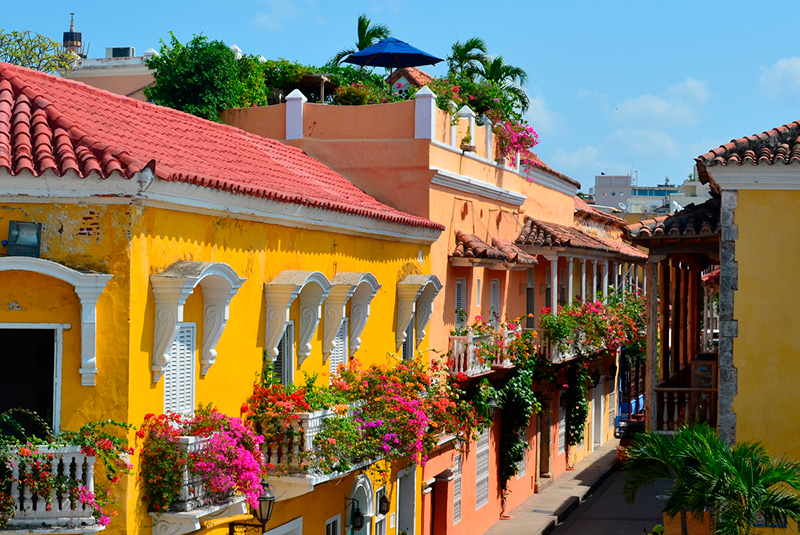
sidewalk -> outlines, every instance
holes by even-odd
[[[606,443],[578,463],[575,468],[560,475],[546,488],[541,493],[533,495],[509,513],[514,518],[506,520],[500,520],[483,535],[544,535],[565,519],[589,494],[597,488],[614,469],[616,462],[616,448],[619,441],[615,439]]]

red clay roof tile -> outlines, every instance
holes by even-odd
[[[720,236],[720,197],[714,197],[699,205],[690,204],[682,210],[673,214],[642,221],[628,226],[628,234],[631,239],[647,239],[668,236],[700,237],[707,236]]]
[[[183,182],[233,193],[356,215],[409,226],[442,230],[443,226],[427,219],[407,214],[382,204],[356,187],[340,175],[298,149],[225,125],[211,122],[185,113],[120,96],[77,82],[0,62],[0,166],[15,176],[26,171],[37,177],[50,170],[61,177],[71,171],[81,178],[92,176],[107,178],[115,174],[130,178],[148,166],[161,180]]]
[[[386,80],[389,85],[392,86],[402,77],[406,78],[410,84],[416,87],[422,87],[434,80],[434,77],[415,67],[407,67],[409,68],[396,69],[388,76]]]
[[[490,245],[476,235],[457,230],[456,233],[456,246],[450,257],[459,258],[470,258],[496,260],[507,263],[533,266],[537,264],[535,256],[530,255],[520,249],[515,245],[508,241],[500,238],[492,237],[492,244]]]
[[[795,121],[762,133],[733,140],[732,141],[695,158],[696,163],[709,167],[716,165],[741,165],[748,163],[755,165],[763,163],[770,165],[779,163],[788,164],[792,162],[800,162],[800,121]]]
[[[596,237],[587,234],[576,228],[526,217],[523,227],[518,237],[515,241],[515,245],[530,245],[540,247],[560,247],[582,249],[617,254],[633,260],[641,260],[647,258],[647,254],[624,242]]]
[[[624,231],[627,227],[627,224],[624,219],[604,212],[591,206],[578,196],[574,197],[575,214],[577,217],[596,221],[603,224],[612,226]]]

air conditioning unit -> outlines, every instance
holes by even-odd
[[[116,58],[135,57],[135,47],[113,47],[111,48],[106,48],[106,58]]]

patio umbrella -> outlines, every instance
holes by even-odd
[[[416,48],[403,41],[391,37],[382,40],[375,44],[365,49],[350,55],[343,61],[345,62],[363,66],[382,67],[393,69],[412,67],[423,65],[433,65],[443,60]]]

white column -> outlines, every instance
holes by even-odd
[[[568,291],[567,304],[572,306],[573,300],[573,259],[571,256],[567,258],[568,280]]]
[[[608,294],[609,270],[609,261],[607,260],[603,262],[603,298],[607,298]]]
[[[286,125],[286,140],[299,139],[304,138],[303,117],[304,104],[308,99],[296,88],[286,98],[286,115],[285,119]]]
[[[415,139],[435,139],[436,110],[436,95],[426,85],[415,94]]]
[[[465,105],[460,109],[458,111],[459,120],[467,118],[468,122],[468,133],[472,141],[471,140],[470,144],[474,144],[475,138],[475,112],[467,106]],[[460,140],[458,140],[455,145],[456,147],[460,147]]]
[[[626,282],[628,268],[628,264],[626,263],[622,263],[622,293],[624,297],[626,293],[626,292],[627,280]]]
[[[581,296],[582,300],[586,300],[587,285],[586,264],[587,260],[585,259],[580,260],[581,264]]]
[[[556,254],[551,257],[551,305],[553,315],[557,314],[558,300],[558,255]]]
[[[592,292],[591,301],[595,301],[598,290],[597,285],[597,275],[598,277],[597,268],[598,260],[593,260],[593,271],[592,288]]]
[[[483,128],[485,132],[485,143],[486,159],[490,160],[494,160],[494,155],[492,152],[492,135],[493,135],[492,131],[491,124],[486,124]]]
[[[520,153],[517,153],[516,156],[515,167],[518,173],[520,171],[521,157]]]

